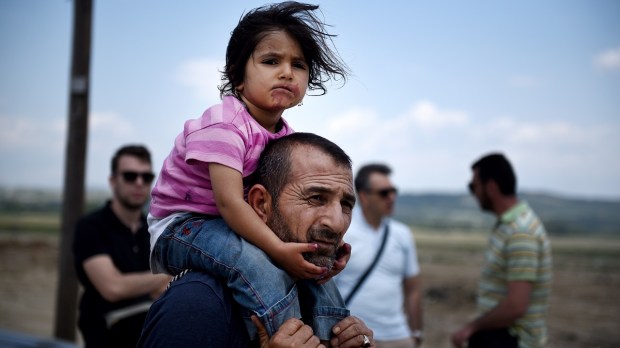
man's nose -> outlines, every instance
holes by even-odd
[[[326,206],[324,211],[321,217],[321,224],[326,227],[335,232],[341,235],[344,234],[350,223],[350,215],[345,214],[344,210],[341,204],[335,203]]]

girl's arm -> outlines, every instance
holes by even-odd
[[[308,243],[285,243],[272,231],[243,198],[243,182],[241,173],[227,166],[215,163],[209,163],[209,172],[216,203],[218,210],[230,228],[238,234],[264,251],[279,265],[285,269],[291,276],[305,279],[316,278],[326,270],[304,260],[302,253],[316,251],[317,245]]]

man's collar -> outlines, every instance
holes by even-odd
[[[499,222],[504,223],[509,223],[515,221],[519,215],[523,212],[528,210],[529,208],[528,204],[524,201],[520,201],[512,207],[507,211],[500,216],[499,221]]]

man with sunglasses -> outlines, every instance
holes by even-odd
[[[77,276],[83,287],[84,291],[80,301],[78,325],[87,348],[98,347],[135,347],[140,334],[146,313],[153,299],[161,293],[171,278],[165,274],[152,275],[149,265],[150,245],[146,219],[143,213],[143,208],[148,199],[154,176],[152,169],[150,152],[142,145],[127,145],[118,149],[111,161],[111,171],[109,182],[113,194],[111,199],[101,208],[81,218],[76,225],[73,247],[74,259]]]
[[[516,193],[516,176],[510,163],[504,155],[499,153],[493,153],[480,158],[471,167],[473,176],[468,188],[478,202],[482,210],[492,213],[497,217],[497,222],[490,236],[478,288],[478,317],[450,335],[454,347],[485,348],[536,348],[545,346],[547,338],[546,325],[545,321],[551,285],[552,267],[551,247],[543,224],[527,203],[519,199]]]
[[[421,305],[422,291],[415,242],[409,228],[402,223],[390,218],[393,213],[397,192],[390,179],[391,169],[384,164],[369,164],[359,168],[354,183],[359,202],[353,211],[352,221],[344,240],[352,246],[351,257],[346,267],[335,279],[336,283],[352,314],[363,320],[374,332],[374,337],[379,348],[407,348],[419,346],[422,342],[422,310]]]

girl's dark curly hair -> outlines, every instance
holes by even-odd
[[[243,16],[231,34],[226,53],[226,65],[222,74],[222,85],[218,86],[220,97],[227,95],[239,96],[235,88],[244,82],[246,63],[260,41],[272,31],[283,30],[298,41],[309,68],[309,79],[308,86],[309,90],[320,90],[322,96],[327,91],[324,84],[331,78],[345,82],[348,72],[348,67],[341,60],[331,38],[336,37],[325,30],[326,25],[313,13],[319,6],[290,1],[281,3],[266,5],[252,10]]]

